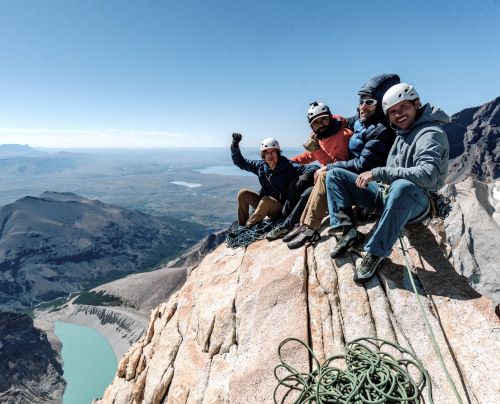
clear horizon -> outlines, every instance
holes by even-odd
[[[156,0],[141,2],[126,0],[71,2],[63,0],[0,0],[0,51],[5,61],[0,65],[0,143],[28,144],[33,147],[62,148],[160,148],[223,147],[229,144],[231,133],[237,131],[244,134],[243,147],[255,147],[264,137],[275,136],[285,148],[299,147],[310,133],[305,116],[309,102],[316,100],[325,101],[337,115],[349,116],[355,114],[358,88],[372,76],[382,73],[398,73],[402,79],[415,85],[423,101],[442,108],[450,115],[467,108],[479,106],[500,96],[500,53],[494,39],[500,37],[500,0],[481,0],[475,3],[449,0],[412,3],[391,0],[378,4],[359,2],[308,2],[277,0],[272,2],[235,0],[175,2]]]

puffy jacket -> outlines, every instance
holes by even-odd
[[[251,160],[245,159],[242,155],[239,147],[231,147],[231,154],[233,163],[241,169],[251,172],[257,175],[261,186],[260,196],[270,196],[278,200],[283,203],[286,199],[288,191],[295,183],[301,174],[313,172],[319,167],[315,166],[303,166],[292,162],[284,156],[281,155],[276,166],[272,171],[264,160]]]
[[[383,96],[388,89],[394,85],[399,83],[401,78],[396,74],[381,74],[371,78],[362,86],[358,92],[359,97],[367,96],[378,100],[374,115],[368,120],[362,123],[359,117],[359,108],[358,115],[346,119],[347,127],[353,131],[353,135],[349,142],[349,149],[350,155],[348,160],[336,162],[327,166],[328,171],[334,167],[340,167],[356,173],[360,173],[371,170],[373,168],[386,165],[387,157],[395,138],[395,133],[390,127],[386,117],[383,112],[381,106]]]
[[[389,184],[398,179],[406,179],[423,189],[430,191],[437,191],[443,186],[448,170],[449,148],[447,136],[442,126],[450,121],[449,116],[440,109],[426,104],[421,110],[420,116],[410,128],[403,130],[396,130],[396,139],[389,153],[386,166],[374,168],[372,172],[373,180]]]
[[[395,134],[393,130],[385,125],[385,122],[368,122],[368,125],[357,118],[355,120],[349,119],[348,122],[354,122],[353,127],[353,134],[349,141],[349,146],[350,158],[345,161],[338,161],[327,165],[328,170],[337,167],[343,168],[356,173],[360,173],[371,170],[373,168],[386,165],[387,157],[395,138]]]
[[[332,115],[332,119],[336,119],[341,122],[340,129],[334,134],[324,139],[319,139],[318,141],[320,148],[319,150],[312,152],[307,151],[291,158],[292,161],[301,164],[306,164],[317,161],[322,165],[325,166],[329,163],[333,163],[339,161],[347,160],[349,156],[348,146],[352,131],[347,128],[347,123],[344,117],[336,115]]]

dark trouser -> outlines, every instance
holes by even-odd
[[[287,218],[281,226],[288,229],[292,229],[295,224],[299,223],[299,221],[306,205],[310,195],[313,188],[311,185],[304,190],[294,188],[290,192],[288,197],[283,208],[282,214]]]

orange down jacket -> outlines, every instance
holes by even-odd
[[[317,161],[323,166],[338,161],[345,161],[349,159],[349,151],[348,147],[350,138],[352,135],[352,131],[347,128],[347,124],[346,119],[338,115],[332,115],[333,118],[341,121],[341,125],[339,130],[335,134],[323,139],[318,140],[320,148],[319,150],[312,152],[307,151],[290,159],[294,162],[304,165],[312,162]]]

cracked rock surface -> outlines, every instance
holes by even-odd
[[[362,253],[358,250],[333,261],[328,256],[336,240],[325,235],[317,245],[290,251],[282,241],[259,241],[246,248],[232,249],[222,246],[206,257],[190,275],[181,290],[151,312],[148,329],[137,343],[122,357],[116,376],[98,403],[272,403],[274,390],[277,384],[273,372],[279,361],[277,352],[279,344],[288,337],[295,337],[308,342],[321,362],[333,354],[342,353],[346,343],[356,338],[369,336],[387,339],[415,352],[431,375],[435,403],[456,403],[455,399],[437,358],[416,301],[400,248],[396,244],[392,254],[374,278],[364,285],[358,285],[352,279],[354,266]],[[491,403],[500,401],[500,383],[494,375],[500,374],[500,323],[488,298],[482,296],[469,285],[467,278],[457,273],[440,247],[441,237],[430,228],[416,226],[407,230],[403,239],[419,294],[446,365],[464,403]],[[305,350],[291,347],[284,350],[287,362],[298,369],[309,370],[310,360]],[[370,232],[371,224],[361,229]],[[294,402],[291,395],[286,402]]]

